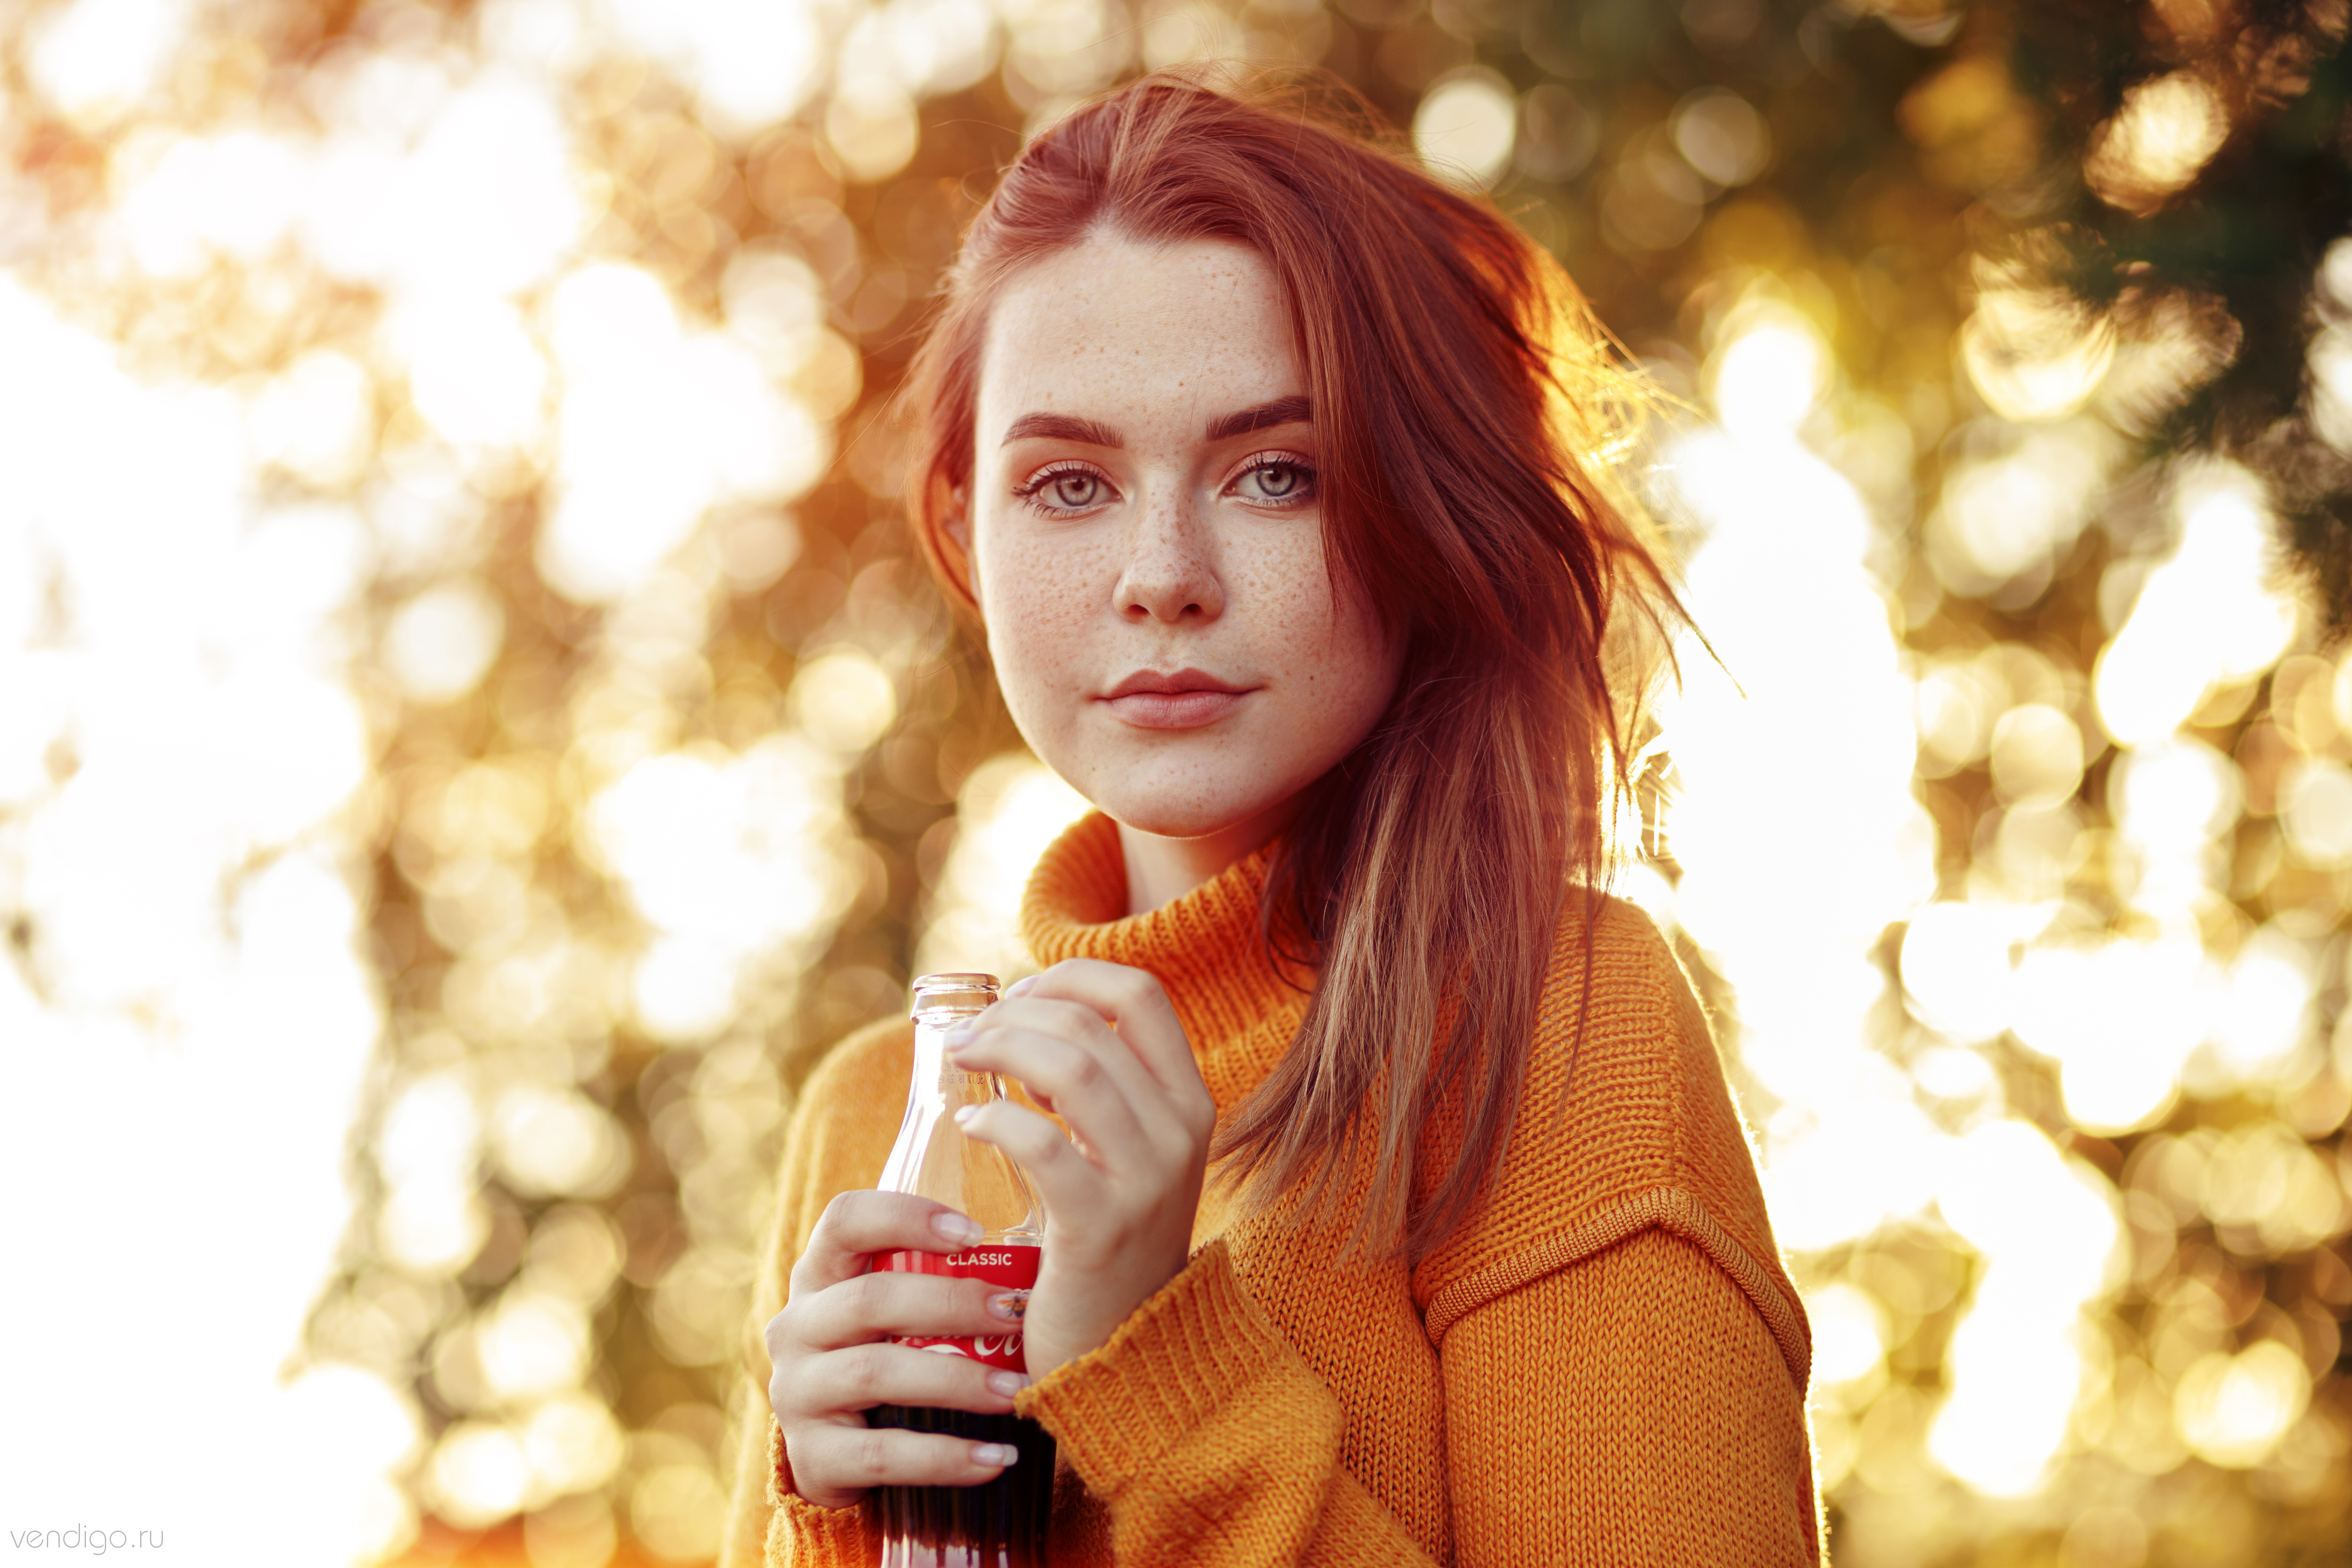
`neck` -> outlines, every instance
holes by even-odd
[[[1150,834],[1120,823],[1118,830],[1128,889],[1128,912],[1131,917],[1154,910],[1205,884],[1274,838],[1295,817],[1300,797],[1295,795],[1241,823],[1196,837],[1171,837]]]

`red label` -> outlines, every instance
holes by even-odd
[[[873,1266],[877,1271],[898,1271],[979,1279],[1002,1289],[1027,1290],[1034,1286],[1042,1248],[1033,1245],[982,1245],[960,1253],[943,1254],[905,1250],[876,1255]],[[959,1354],[1006,1371],[1025,1372],[1022,1333],[1016,1328],[1003,1336],[953,1337],[924,1336],[900,1338],[898,1342],[940,1353]]]

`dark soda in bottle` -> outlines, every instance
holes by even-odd
[[[993,1073],[961,1072],[946,1061],[944,1034],[995,1001],[999,988],[993,975],[950,973],[921,977],[915,983],[913,1071],[904,1121],[879,1184],[882,1190],[914,1194],[947,1204],[983,1227],[980,1240],[952,1255],[901,1250],[875,1257],[873,1268],[982,1279],[1001,1289],[1029,1289],[1036,1278],[1044,1226],[1036,1197],[1024,1172],[1001,1150],[965,1137],[953,1117],[959,1108],[1005,1098],[1003,1081]],[[1045,1568],[1055,1465],[1055,1441],[1034,1420],[952,1410],[887,1405],[867,1412],[869,1425],[931,1432],[1014,1447],[1020,1458],[990,1482],[971,1487],[877,1487],[866,1494],[866,1517],[882,1539],[882,1568]],[[1018,1328],[1004,1335],[901,1341],[933,1352],[961,1355],[1003,1370],[1026,1371]]]

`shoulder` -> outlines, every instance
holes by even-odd
[[[1556,935],[1502,1185],[1487,1224],[1506,1236],[1521,1223],[1573,1224],[1629,1195],[1663,1184],[1693,1188],[1712,1200],[1742,1197],[1757,1190],[1753,1154],[1723,1070],[1713,1033],[1694,987],[1664,937],[1643,910],[1619,899],[1573,900]]]
[[[1713,1030],[1695,988],[1668,942],[1644,911],[1624,900],[1574,900],[1556,936],[1513,1138],[1532,1177],[1557,1169],[1570,1179],[1539,1181],[1563,1217],[1575,1218],[1662,1180],[1687,1188],[1713,1203],[1751,1207],[1760,1226],[1762,1210],[1752,1143],[1727,1082]]]
[[[894,1131],[911,1068],[913,1028],[909,1019],[888,1016],[857,1029],[827,1049],[808,1075],[800,1094],[796,1117],[827,1118],[846,1110],[854,1115],[866,1112],[877,1096],[886,1101]]]
[[[1671,947],[1645,913],[1622,900],[1577,897],[1559,925],[1505,1163],[1462,1230],[1415,1269],[1415,1291],[1437,1332],[1469,1306],[1658,1226],[1691,1239],[1775,1318],[1795,1306],[1766,1214],[1749,1137],[1734,1100],[1702,1005]]]

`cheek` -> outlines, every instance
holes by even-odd
[[[1020,717],[1024,695],[1055,689],[1084,675],[1078,659],[1091,626],[1106,555],[1099,546],[1074,541],[1050,542],[1021,538],[983,525],[974,543],[980,601],[991,655],[1007,698]]]
[[[1261,645],[1292,672],[1297,689],[1315,699],[1318,719],[1336,723],[1349,721],[1369,705],[1374,716],[1385,707],[1394,675],[1377,618],[1368,607],[1339,596],[1327,572],[1319,529],[1311,525],[1296,535],[1280,538],[1249,564],[1244,582],[1253,622],[1261,629]]]

